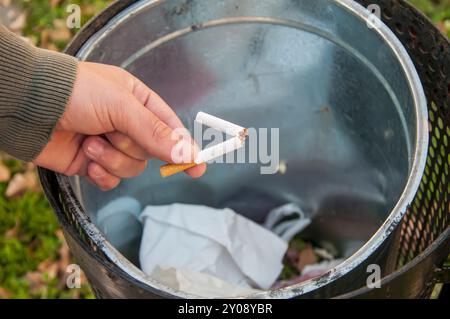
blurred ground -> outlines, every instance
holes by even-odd
[[[67,289],[66,279],[69,274],[66,270],[67,265],[74,262],[71,257],[66,243],[53,213],[43,194],[37,179],[34,165],[22,163],[0,152],[0,298],[90,298],[94,297],[83,275],[81,289]],[[76,1],[46,0],[0,0],[0,21],[13,31],[23,36],[34,44],[47,49],[59,51],[64,48],[76,30],[70,31],[66,27],[66,5],[74,3],[80,5],[82,14],[82,24],[106,6],[111,1],[85,0]]]
[[[69,251],[55,217],[38,184],[34,166],[21,163],[0,152],[0,298],[90,298],[94,297],[84,277],[81,289],[67,289],[66,284],[66,266],[73,262]],[[76,31],[67,29],[64,21],[67,17],[66,8],[68,4],[80,4],[83,24],[112,1],[106,0],[0,0],[0,21],[18,34],[23,36],[36,45],[52,50],[62,50]],[[445,34],[450,37],[450,0],[411,0],[411,2],[428,15]]]

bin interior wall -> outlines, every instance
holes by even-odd
[[[414,145],[416,123],[411,93],[396,56],[380,36],[349,12],[329,1],[252,1],[205,1],[199,0],[183,6],[183,1],[169,1],[141,10],[130,19],[126,19],[94,45],[82,58],[87,60],[124,66],[162,96],[174,109],[189,129],[193,131],[192,120],[198,111],[205,111],[248,127],[280,129],[279,159],[287,163],[287,174],[262,175],[257,164],[214,164],[209,166],[207,175],[200,180],[193,181],[182,174],[163,180],[157,175],[160,162],[152,161],[143,176],[124,182],[115,190],[104,194],[85,181],[74,181],[80,200],[95,223],[97,210],[115,198],[126,195],[137,198],[143,206],[169,204],[175,202],[202,204],[215,207],[231,207],[250,218],[260,222],[270,208],[286,202],[296,202],[315,220],[303,236],[318,241],[329,241],[335,244],[343,256],[349,256],[362,246],[376,231],[390,213],[402,191],[409,173]],[[207,21],[230,20],[243,16],[271,17],[266,21],[246,20],[208,28]],[[195,29],[146,51],[142,48],[177,31],[195,25]],[[138,245],[117,248],[136,263]],[[295,24],[291,21],[302,21],[307,27]]]
[[[357,0],[363,5],[377,4],[381,7],[382,19],[402,42],[412,59],[423,83],[428,102],[428,109],[435,120],[430,120],[430,128],[438,142],[437,147],[430,143],[430,149],[439,150],[444,146],[444,156],[429,156],[427,162],[428,169],[424,177],[413,206],[403,220],[401,229],[397,226],[395,236],[387,239],[380,254],[381,258],[392,255],[401,257],[391,261],[398,269],[397,273],[401,275],[410,268],[402,266],[420,258],[420,252],[432,249],[445,257],[448,246],[429,246],[449,225],[450,208],[448,198],[450,193],[448,189],[448,169],[450,162],[444,160],[450,152],[448,141],[450,137],[450,95],[448,95],[448,83],[450,83],[450,46],[448,41],[427,18],[403,0]],[[72,251],[87,275],[97,297],[149,297],[153,298],[162,296],[161,291],[155,291],[124,273],[117,265],[110,263],[85,226],[84,211],[73,199],[72,190],[64,180],[57,180],[55,173],[40,168],[39,172],[46,194],[60,221]],[[371,290],[368,294],[380,297],[428,297],[432,286],[428,282],[433,279],[433,268],[427,267],[423,272],[421,283],[409,280],[397,282],[395,274],[384,283],[383,289]],[[137,1],[134,0],[122,0],[116,2],[79,33],[67,50],[71,54],[76,54],[87,39],[96,32],[122,10]],[[364,268],[359,267],[351,272],[349,278],[341,280],[340,284],[335,281],[315,290],[310,297],[328,297],[343,293],[353,288],[347,284],[352,283],[356,285],[360,274],[365,272]],[[368,293],[356,291],[355,296],[365,297]],[[435,260],[434,267],[440,267],[443,259]],[[435,184],[432,172],[442,178]],[[429,184],[439,191],[428,192]],[[369,256],[370,261],[380,259]],[[390,289],[397,284],[397,289]]]

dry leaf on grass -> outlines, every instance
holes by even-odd
[[[42,48],[46,48],[49,45],[50,41],[50,35],[48,30],[46,29],[45,29],[41,31],[40,36],[40,45]]]
[[[69,248],[66,241],[65,240],[62,230],[58,229],[55,233],[58,238],[62,241],[62,243],[58,251],[59,255],[59,266],[62,271],[62,272],[66,272],[67,267],[71,262],[71,256]]]
[[[54,41],[67,41],[71,38],[71,34],[68,28],[64,27],[63,28],[53,29],[54,30],[49,30],[49,34],[50,38]]]
[[[25,13],[21,12],[10,0],[0,0],[0,20],[2,24],[12,31],[16,33],[20,34],[26,24],[26,17]]]
[[[0,182],[5,182],[9,181],[11,177],[11,173],[8,167],[2,162],[0,162]]]
[[[50,258],[45,260],[38,265],[37,270],[38,272],[43,274],[46,273],[49,279],[52,279],[58,276],[59,272],[59,267],[58,262],[55,261]]]
[[[0,299],[9,299],[11,297],[11,293],[7,290],[1,287],[0,288]]]
[[[30,292],[33,294],[38,294],[45,288],[47,281],[58,277],[57,289],[62,290],[66,288],[66,283],[68,275],[70,275],[67,271],[67,267],[71,261],[71,257],[68,245],[64,239],[63,232],[59,230],[55,233],[58,238],[62,240],[62,243],[58,251],[59,255],[57,260],[50,258],[43,261],[38,265],[36,271],[27,273],[24,278],[30,283]],[[86,283],[86,280],[83,273],[82,273],[80,278],[82,283]]]
[[[5,239],[9,239],[17,237],[18,233],[19,233],[20,225],[20,220],[18,219],[16,219],[14,227],[9,229],[4,233],[4,237]]]
[[[58,285],[58,289],[63,289],[66,285],[67,278],[69,274],[67,271],[67,267],[71,262],[71,256],[69,248],[65,239],[62,231],[60,229],[55,232],[55,233],[58,238],[62,241],[62,243],[58,251],[59,255],[58,266],[60,273],[60,279]]]
[[[32,294],[40,294],[47,286],[47,284],[43,278],[42,273],[38,272],[39,271],[36,271],[32,272],[28,272],[24,277],[24,278],[29,284],[29,293]]]
[[[54,8],[60,4],[61,0],[51,0],[50,3],[51,7]]]
[[[57,41],[68,41],[71,37],[71,32],[67,27],[65,21],[60,19],[56,19],[53,23],[53,29],[45,29],[41,31],[41,39],[40,46],[47,49],[57,51],[58,49],[54,42]]]
[[[12,17],[12,20],[8,26],[9,28],[10,29],[15,32],[20,32],[25,27],[26,23],[26,15],[23,13],[21,13],[17,15]]]
[[[24,173],[18,173],[13,176],[8,185],[5,194],[6,198],[11,198],[19,196],[23,194],[28,190],[35,191],[39,191],[40,188],[35,171],[27,171]]]
[[[308,244],[306,247],[299,252],[298,259],[296,266],[296,267],[300,273],[301,273],[306,265],[309,265],[314,264],[318,262],[318,259],[316,254],[312,246]]]

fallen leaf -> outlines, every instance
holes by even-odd
[[[5,27],[18,34],[20,34],[26,24],[26,17],[25,13],[21,12],[14,4],[12,4],[10,0],[0,0],[0,21]]]
[[[24,276],[24,280],[26,280],[29,284],[29,293],[32,294],[40,294],[44,288],[45,289],[47,285],[41,273],[37,271],[32,271],[34,272],[29,272]]]
[[[35,171],[27,171],[29,172],[15,174],[8,184],[5,194],[6,198],[11,198],[19,196],[26,192],[27,190],[36,191],[40,189],[39,185]]]
[[[26,23],[26,15],[23,13],[21,13],[11,19],[12,21],[10,22],[8,27],[13,31],[15,32],[19,32],[25,27]]]
[[[53,24],[55,29],[67,28],[66,27],[66,21],[63,19],[55,19],[54,21],[53,19]]]
[[[53,20],[53,24],[54,28],[50,30],[48,30],[49,34],[49,37],[54,41],[66,41],[70,39],[71,35],[71,33],[66,24],[64,20],[60,19]]]
[[[0,162],[0,182],[5,182],[9,181],[11,177],[11,173],[8,167],[2,162]]]
[[[61,0],[51,0],[50,4],[52,8],[54,8],[60,4]]]
[[[49,43],[50,38],[49,31],[45,29],[46,30],[42,30],[40,34],[40,46],[44,48],[46,48]]]
[[[71,256],[69,248],[65,240],[63,242],[58,252],[59,252],[59,267],[61,271],[61,272],[65,273],[68,265],[71,263]]]
[[[71,262],[71,255],[66,241],[65,240],[63,233],[61,229],[58,229],[55,233],[56,237],[62,242],[60,247],[58,251],[59,257],[58,263],[59,273],[60,275],[58,285],[57,287],[60,289],[64,289],[66,286],[66,280],[69,274],[68,272],[67,274],[67,267]]]
[[[11,0],[0,0],[0,4],[5,7],[7,7],[11,5]]]
[[[52,279],[58,276],[59,269],[58,266],[58,262],[55,261],[50,258],[49,258],[40,263],[37,268],[38,272],[47,274],[49,279]]]
[[[1,287],[0,288],[0,299],[9,299],[11,297],[11,293],[7,290]]]
[[[312,246],[308,244],[299,252],[298,260],[296,266],[296,267],[300,273],[301,273],[306,265],[314,264],[318,262],[318,259],[314,250]]]

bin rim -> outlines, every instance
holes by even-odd
[[[389,284],[397,280],[400,280],[402,276],[406,274],[410,271],[417,267],[420,263],[424,262],[429,258],[433,257],[432,255],[442,246],[450,246],[450,227],[446,227],[448,228],[442,232],[426,249],[409,262],[402,267],[387,275],[382,278],[379,283],[381,288],[370,288],[366,286],[338,296],[334,297],[334,299],[347,299],[356,298],[367,295],[374,289],[378,289],[383,292],[387,292],[389,288]],[[433,269],[435,272],[436,268]]]
[[[412,95],[416,124],[416,133],[409,175],[400,197],[386,219],[370,239],[352,255],[324,275],[284,288],[260,292],[242,297],[259,298],[292,298],[310,292],[330,283],[348,273],[353,269],[364,262],[393,232],[399,224],[412,202],[419,187],[426,164],[428,145],[428,115],[427,104],[424,92],[419,76],[411,59],[401,42],[384,22],[380,20],[378,26],[371,29],[382,37],[400,63]],[[96,17],[104,21],[95,22],[95,17],[79,32],[66,48],[66,52],[79,58],[87,53],[86,49],[123,21],[133,15],[139,10],[143,10],[162,3],[166,0],[124,0],[115,2]],[[78,208],[76,216],[84,220],[81,225],[91,237],[93,241],[109,259],[125,272],[150,290],[158,289],[182,298],[198,298],[198,296],[174,290],[167,287],[145,275],[141,270],[129,261],[109,243],[97,227],[87,218],[87,214],[79,203],[77,203]],[[372,13],[363,6],[353,0],[329,0],[340,6],[354,15],[365,23],[373,17]],[[65,191],[73,192],[72,187],[68,177],[57,173],[58,182]],[[114,14],[113,10],[120,11]]]

